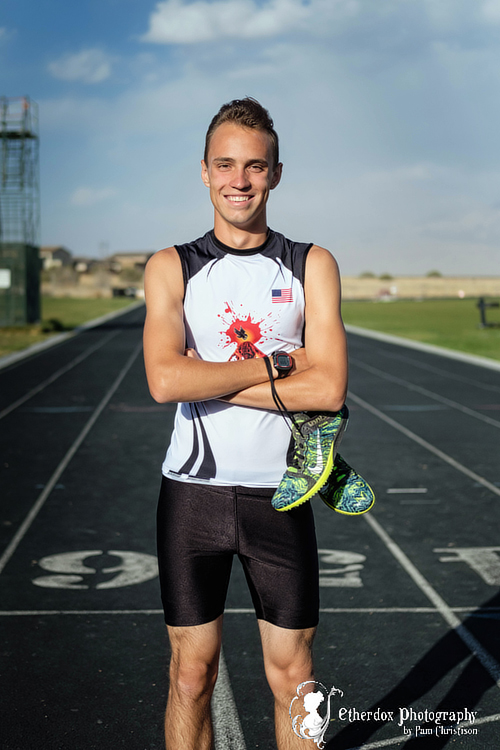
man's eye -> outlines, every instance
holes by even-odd
[[[251,165],[250,169],[255,172],[260,172],[264,171],[264,167],[263,166],[259,164],[254,164],[256,165]]]

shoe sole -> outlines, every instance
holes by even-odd
[[[333,505],[326,501],[324,497],[319,493],[320,497],[327,506],[334,511],[344,515],[355,516],[361,515],[369,511],[374,506],[375,502],[375,496],[373,491],[371,487],[367,485],[370,491],[370,497],[371,495],[370,503],[367,507],[360,510],[353,511],[349,511],[343,510]]]
[[[366,497],[366,501],[367,505],[358,510],[353,511],[349,510],[344,510],[328,501],[321,492],[318,493],[323,502],[331,509],[341,514],[352,516],[362,515],[370,510],[375,503],[375,495],[369,484],[356,472],[350,467],[349,467],[354,474],[359,477],[358,481],[362,483]],[[338,504],[342,507],[342,501]]]

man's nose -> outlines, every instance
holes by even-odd
[[[251,184],[246,173],[245,169],[236,169],[233,174],[231,181],[231,186],[238,189],[242,190],[248,188]]]

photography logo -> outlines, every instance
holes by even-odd
[[[298,737],[312,740],[320,750],[324,747],[323,739],[330,722],[330,698],[336,694],[342,697],[344,692],[334,687],[329,691],[321,683],[313,681],[307,681],[300,684],[296,690],[296,695],[291,702],[289,712],[292,723],[293,730]],[[323,715],[318,710],[322,703]]]

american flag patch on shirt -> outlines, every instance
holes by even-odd
[[[292,295],[292,291],[291,287],[286,289],[272,289],[272,303],[285,303],[293,301]]]

